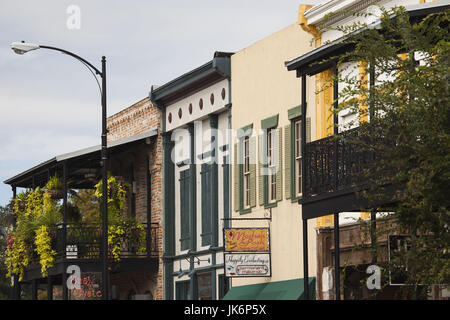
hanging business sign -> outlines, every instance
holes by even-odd
[[[225,269],[226,277],[271,277],[271,272],[270,253],[225,253],[224,255]]]
[[[225,228],[224,231],[224,235],[225,251],[232,252],[242,252],[246,251],[259,252],[266,252],[270,251],[269,242],[269,228]]]

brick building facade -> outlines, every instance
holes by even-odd
[[[111,274],[111,284],[119,287],[120,300],[132,298],[138,299],[150,293],[152,299],[159,300],[163,299],[162,262],[162,223],[161,219],[162,209],[162,138],[160,132],[160,112],[147,97],[107,118],[108,141],[113,141],[138,135],[156,127],[158,131],[158,136],[127,151],[125,155],[118,160],[111,159],[110,168],[111,172],[129,172],[128,176],[121,176],[125,181],[129,181],[133,187],[133,194],[128,197],[128,213],[142,222],[146,221],[148,209],[150,210],[151,224],[158,224],[156,245],[159,258],[154,270],[116,274]],[[151,200],[149,209],[147,205],[149,196]],[[148,175],[150,183],[146,183]]]

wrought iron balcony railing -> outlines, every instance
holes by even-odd
[[[57,259],[65,258],[68,259],[96,259],[101,258],[101,244],[102,239],[101,224],[85,223],[66,223],[66,240],[64,243],[64,229],[62,224],[58,225],[56,235],[54,246],[57,253]],[[135,258],[158,257],[158,233],[159,225],[156,223],[147,224],[142,222],[145,228],[145,240],[138,235],[133,237],[129,235],[124,236],[120,243],[120,258]],[[130,231],[138,233],[140,229]],[[108,257],[112,258],[110,252]]]
[[[375,159],[373,153],[361,152],[353,143],[349,142],[359,134],[358,129],[356,128],[339,134],[343,139],[333,136],[314,141],[306,144],[305,149],[305,168],[304,172],[305,186],[304,195],[306,199],[314,196],[344,190],[363,184],[365,179],[363,173],[364,166]]]

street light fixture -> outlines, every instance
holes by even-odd
[[[13,42],[11,45],[12,50],[17,54],[23,54],[32,50],[35,50],[40,48],[40,46],[35,44],[22,42]]]
[[[102,58],[102,70],[100,71],[94,66],[86,60],[75,54],[66,50],[54,47],[23,42],[13,42],[11,45],[11,49],[17,54],[23,54],[40,48],[58,51],[73,57],[83,63],[89,69],[94,76],[98,84],[97,74],[102,78],[101,93],[102,115],[101,153],[102,175],[102,246],[102,297],[105,301],[109,298],[108,275],[107,258],[108,260],[108,219],[107,196],[108,193],[107,188],[107,141],[106,114],[106,59],[104,55]]]

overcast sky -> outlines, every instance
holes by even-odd
[[[0,205],[5,205],[13,195],[10,186],[3,184],[4,180],[57,155],[94,145],[100,144],[101,118],[100,93],[93,77],[81,63],[68,56],[48,50],[36,50],[21,56],[14,54],[10,47],[11,42],[24,40],[28,42],[59,47],[76,53],[101,69],[100,57],[105,55],[107,59],[107,82],[108,116],[113,114],[147,96],[152,84],[163,84],[178,76],[211,60],[215,51],[236,52],[269,35],[295,22],[297,18],[298,8],[301,3],[318,3],[322,1],[276,0],[227,0],[223,1],[205,0],[161,0],[95,1],[59,0],[50,1],[0,0]],[[80,10],[80,23],[78,28],[75,11],[67,11],[72,4]]]

